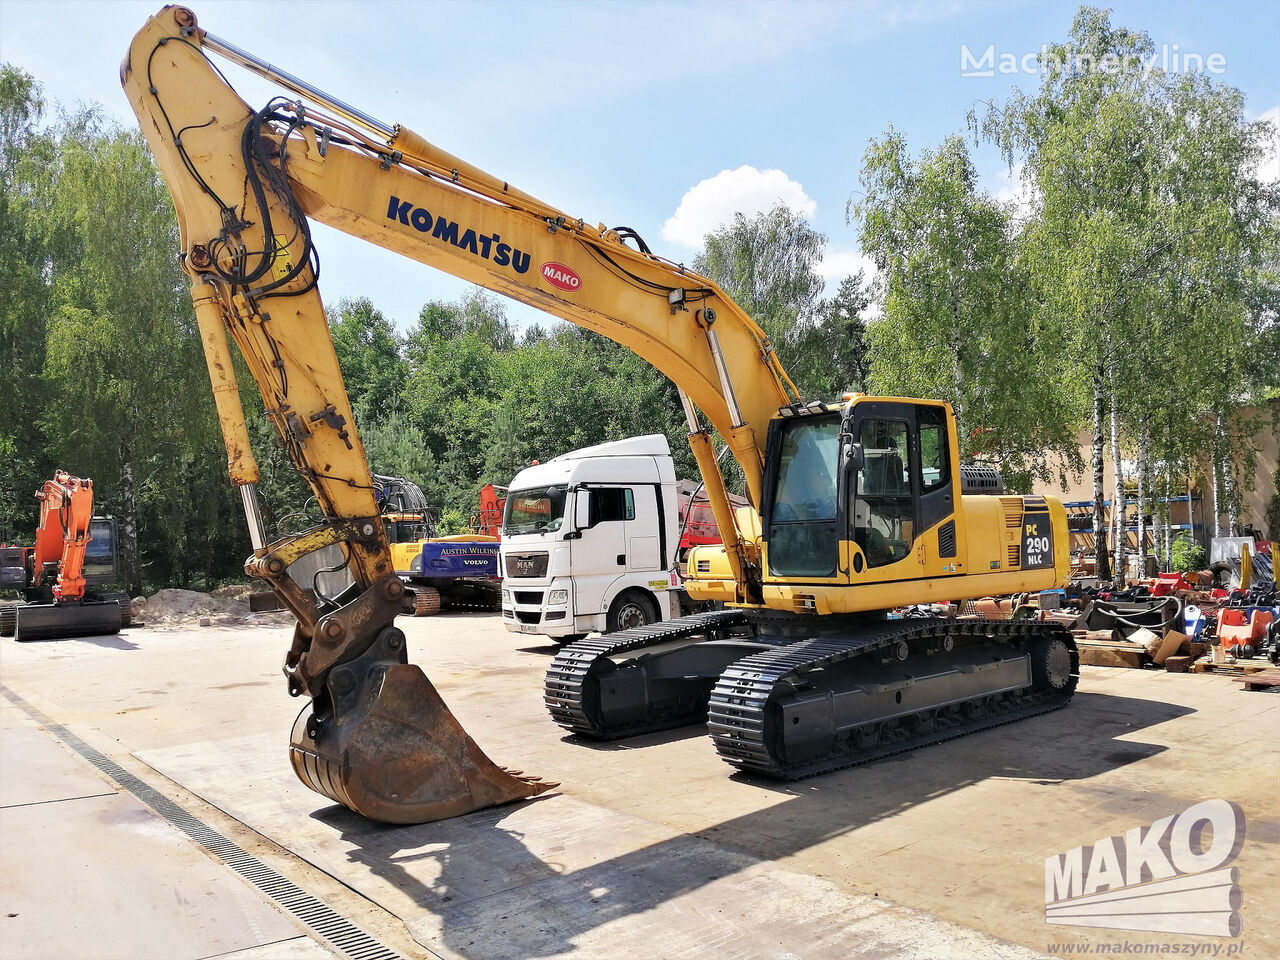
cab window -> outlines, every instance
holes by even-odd
[[[633,491],[629,488],[592,488],[590,492],[590,524],[594,525],[601,522],[628,520],[635,520],[635,507]]]
[[[940,408],[919,406],[917,410],[917,418],[922,472],[921,494],[929,493],[950,485],[949,455],[944,414]]]

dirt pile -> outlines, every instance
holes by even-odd
[[[163,589],[149,597],[141,597],[133,599],[133,618],[150,626],[188,626],[194,624],[213,626],[244,624],[271,624],[286,623],[292,618],[288,611],[254,612],[249,609],[249,596],[256,591],[252,584],[223,586],[210,593],[174,588]]]

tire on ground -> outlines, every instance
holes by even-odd
[[[652,597],[643,591],[635,588],[630,588],[619,594],[610,607],[606,620],[606,632],[611,633],[656,622],[659,618],[656,605]]]

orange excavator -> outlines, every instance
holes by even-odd
[[[116,634],[130,622],[128,594],[87,589],[115,579],[114,521],[110,518],[93,516],[93,481],[72,476],[59,468],[35,495],[42,505],[34,547],[12,550],[6,580],[24,592],[27,602],[0,606],[0,636],[13,636],[18,642]]]

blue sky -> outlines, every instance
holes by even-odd
[[[388,123],[400,122],[462,157],[586,221],[635,227],[658,254],[691,261],[701,236],[739,208],[751,213],[781,199],[806,214],[830,242],[823,270],[833,284],[860,261],[855,229],[845,222],[845,205],[858,191],[858,169],[867,141],[891,124],[906,133],[914,153],[962,127],[971,106],[1004,98],[1014,84],[1034,87],[1035,76],[961,77],[961,48],[1020,56],[1065,38],[1077,4],[1010,2],[626,2],[604,3],[192,0],[202,27]],[[0,60],[30,71],[62,105],[96,101],[123,125],[135,123],[118,84],[118,64],[131,38],[161,1],[0,0]],[[1114,2],[1112,22],[1147,31],[1156,45],[1222,58],[1221,80],[1245,91],[1250,116],[1280,117],[1280,16],[1272,2]],[[404,330],[411,326],[425,300],[460,296],[466,284],[329,230],[319,229],[325,302],[366,295]],[[1014,188],[998,155],[983,147],[974,153],[989,191],[1008,198]],[[270,96],[264,83],[228,65],[226,74],[245,99],[257,106]],[[546,318],[513,303],[508,313],[521,324]]]

